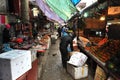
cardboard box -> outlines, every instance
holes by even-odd
[[[98,66],[97,66],[95,74],[94,80],[106,80],[106,74],[102,68]]]
[[[76,67],[68,63],[67,64],[67,71],[73,78],[74,79],[79,79],[84,78],[88,76],[88,65],[86,63],[84,66],[80,67]]]
[[[31,52],[26,50],[13,50],[11,51],[10,51],[0,54],[0,80],[15,80],[26,72],[31,69]]]

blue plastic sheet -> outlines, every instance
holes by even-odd
[[[76,5],[82,0],[72,0],[70,1],[74,4],[72,5]]]

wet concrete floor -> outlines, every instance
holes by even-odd
[[[43,69],[41,73],[41,77],[40,80],[74,80],[71,76],[71,74],[70,76],[62,66],[61,57],[59,49],[59,39],[58,39],[55,44],[51,44],[47,57],[45,61],[45,66],[44,64]],[[89,77],[82,79],[78,79],[81,80],[93,80],[91,76],[87,76]]]

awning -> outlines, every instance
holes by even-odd
[[[76,12],[78,12],[78,10],[80,11],[84,11],[84,9],[87,9],[85,8],[96,2],[98,1],[96,0],[36,0],[37,3],[40,8],[47,17],[51,20],[52,19],[54,21],[56,21],[60,23],[60,24],[64,24],[64,22],[66,22],[70,20],[74,15],[75,17]]]
[[[45,15],[46,16],[50,19],[54,20],[61,24],[64,24],[64,20],[62,19],[50,9],[50,7],[43,1],[45,0],[36,0],[36,2],[39,7]]]
[[[70,0],[45,0],[46,2],[55,13],[60,17],[67,22],[74,14],[76,11],[77,13],[77,9],[76,8]]]

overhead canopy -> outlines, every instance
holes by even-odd
[[[50,19],[51,19],[61,24],[64,24],[64,20],[62,19],[56,14],[51,10],[50,9],[48,5],[42,0],[36,0],[36,4],[37,3],[39,7],[45,15],[46,16]]]
[[[64,20],[66,21],[70,19],[72,15],[73,17],[74,14],[77,10],[75,6],[74,6],[70,0],[45,0],[46,2],[54,12]]]
[[[81,11],[79,12],[85,11],[83,10],[87,8],[85,7],[87,7],[94,3],[98,1],[99,0],[36,0],[37,3],[40,8],[47,17],[49,20],[57,21],[58,23],[63,24],[68,21],[74,16],[76,12]]]

